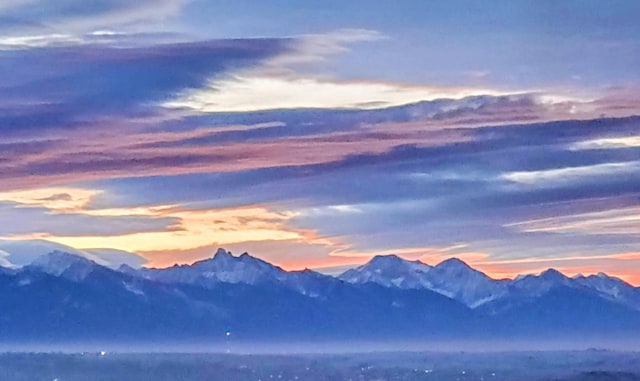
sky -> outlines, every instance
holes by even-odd
[[[72,248],[102,261],[161,267],[209,258],[219,247],[249,253],[290,270],[311,268],[333,274],[384,253],[433,264],[454,256],[498,279],[555,267],[569,275],[606,272],[640,286],[640,70],[640,3],[633,1],[446,1],[327,1],[95,0],[4,0],[0,5],[0,266],[19,266],[28,263],[38,251],[53,247]]]

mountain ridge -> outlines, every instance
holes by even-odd
[[[163,269],[135,269],[127,265],[115,270],[86,259],[62,252],[51,253],[22,268],[0,271],[0,340],[21,340],[104,339],[111,336],[123,339],[186,340],[196,337],[223,340],[225,331],[244,338],[289,339],[295,340],[424,338],[458,339],[478,337],[499,338],[538,336],[551,337],[597,335],[637,336],[640,331],[640,293],[638,289],[616,278],[604,274],[569,278],[554,270],[509,280],[492,279],[458,259],[444,261],[434,266],[393,256],[377,256],[367,263],[334,277],[311,271],[288,271],[245,253],[238,257],[220,248],[213,257],[187,265],[174,266]]]

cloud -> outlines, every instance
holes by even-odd
[[[81,251],[99,258],[107,266],[116,269],[125,264],[134,268],[139,268],[147,264],[148,260],[141,255],[121,250],[109,249],[85,249]]]
[[[9,267],[21,267],[30,264],[38,257],[56,251],[61,251],[82,256],[99,264],[113,268],[118,268],[121,264],[126,264],[135,268],[139,267],[146,262],[142,257],[136,254],[122,251],[97,249],[81,250],[72,247],[51,242],[44,240],[0,240],[0,266]]]
[[[175,43],[184,42],[184,37],[178,33],[164,32],[155,32],[151,33],[139,32],[118,32],[110,30],[98,30],[87,33],[81,34],[56,33],[30,35],[8,36],[0,37],[0,51],[14,51],[23,52],[34,49],[55,48],[77,48],[94,45],[109,47],[137,47],[165,43]],[[2,22],[0,17],[0,25]]]
[[[640,207],[627,207],[629,208],[612,209],[569,215],[560,216],[552,218],[544,218],[514,223],[509,225],[527,232],[575,233],[587,235],[598,234],[606,234],[638,236],[640,239],[640,233],[637,228],[640,224]]]
[[[265,60],[259,65],[246,69],[232,71],[223,76],[210,79],[206,87],[195,89],[188,89],[182,92],[175,98],[163,103],[164,107],[171,109],[186,109],[202,113],[258,111],[263,110],[308,108],[329,109],[375,109],[444,98],[456,99],[478,95],[503,95],[507,92],[486,88],[472,88],[417,85],[378,81],[353,81],[332,79],[327,76],[309,74],[305,67],[325,60],[331,56],[350,51],[350,45],[355,43],[375,41],[385,37],[376,31],[355,29],[343,29],[323,34],[299,36],[291,41],[291,49]]]
[[[568,92],[544,91],[528,88],[506,90],[485,86],[439,86],[375,80],[350,80],[335,78],[319,69],[330,57],[350,51],[354,43],[382,41],[386,36],[374,30],[358,29],[340,29],[328,33],[297,36],[291,40],[290,49],[263,61],[259,65],[235,70],[209,80],[206,87],[182,90],[175,98],[161,104],[170,109],[186,109],[201,113],[240,112],[281,109],[312,108],[371,109],[388,107],[445,98],[454,99],[484,95],[498,96],[536,94],[535,103],[548,114],[560,115],[595,116],[600,115],[606,110],[616,117],[619,113],[606,106],[608,102],[593,96],[580,95],[575,91]],[[629,116],[630,110],[626,110],[621,114]],[[628,107],[637,111],[637,107]]]
[[[476,86],[437,85],[412,78],[404,82],[341,72],[334,67],[366,41],[371,49],[400,44],[383,33],[361,28],[280,38],[201,40],[176,32],[176,23],[158,32],[158,22],[176,16],[185,1],[129,2],[105,0],[90,4],[67,0],[55,6],[35,0],[5,2],[0,28],[12,25],[17,32],[0,37],[0,70],[0,97],[0,219],[14,222],[0,226],[0,236],[26,240],[40,238],[79,248],[111,248],[82,251],[87,255],[120,257],[110,249],[139,252],[153,265],[196,260],[208,256],[216,245],[253,251],[288,268],[346,266],[378,253],[395,253],[431,261],[455,254],[478,263],[503,260],[633,252],[640,241],[632,229],[635,212],[620,212],[636,205],[640,185],[636,136],[638,103],[632,86],[601,91],[583,91],[543,85],[534,88],[488,84],[506,75],[495,65],[473,63],[484,70],[465,74],[477,78]],[[406,56],[387,54],[393,73],[402,72]]]
[[[5,18],[9,20],[22,20],[20,24],[4,22],[0,22],[0,30],[8,31],[13,34],[20,33],[24,35],[48,31],[80,32],[97,30],[112,27],[127,27],[131,29],[139,28],[140,23],[144,23],[146,29],[150,29],[153,25],[168,18],[177,16],[182,7],[187,4],[190,0],[144,0],[132,2],[117,0],[102,0],[89,2],[77,0],[60,0],[54,4],[44,0],[15,0],[1,3],[0,10]],[[14,26],[13,30],[8,28]]]
[[[0,162],[0,166],[4,166],[7,178],[24,178],[29,174],[28,181],[39,181],[38,176],[44,182],[69,181],[69,176],[78,180],[132,175],[143,169],[147,175],[217,172],[225,172],[261,168],[316,164],[334,161],[355,154],[384,152],[398,145],[418,143],[425,145],[436,145],[465,140],[464,136],[455,132],[402,132],[389,130],[390,126],[350,132],[346,131],[335,132],[329,135],[321,135],[311,126],[306,133],[310,136],[290,137],[284,136],[280,139],[259,139],[255,142],[243,141],[225,145],[215,144],[219,136],[230,131],[213,128],[208,132],[203,130],[172,133],[128,133],[129,139],[123,140],[121,135],[126,128],[119,129],[112,126],[110,131],[93,130],[74,132],[67,139],[48,144],[35,152],[32,157],[21,157],[21,164],[14,165],[15,156],[6,156],[5,163]],[[347,129],[358,129],[356,124],[342,124]],[[264,129],[248,131],[254,135],[264,133]],[[92,138],[97,133],[101,139]],[[291,155],[281,155],[287,151]],[[18,183],[6,183],[14,186]]]
[[[533,186],[550,187],[562,182],[571,183],[581,178],[606,177],[616,174],[621,175],[637,173],[640,169],[640,162],[636,161],[632,162],[606,163],[587,166],[573,167],[536,171],[511,172],[503,174],[502,178],[512,182]]]
[[[571,149],[578,150],[605,149],[613,149],[633,147],[640,147],[640,137],[636,136],[629,136],[627,137],[618,137],[602,138],[590,140],[583,141],[576,143],[571,146]]]
[[[101,230],[88,231],[80,225],[72,225],[63,230],[51,228],[47,234],[32,234],[13,235],[13,239],[30,239],[39,238],[69,246],[81,248],[109,248],[126,251],[141,252],[151,252],[177,250],[187,250],[212,245],[224,245],[246,241],[248,236],[255,240],[306,240],[311,232],[287,226],[293,212],[273,211],[256,205],[237,208],[192,210],[169,207],[149,208],[139,218],[139,223],[147,225],[168,221],[175,222],[175,225],[163,226],[154,230],[140,230],[124,226],[128,221],[135,218],[136,210],[122,209],[88,210],[74,217],[80,224],[85,219],[103,220]],[[107,231],[109,221],[120,221],[121,230]]]
[[[291,50],[285,54],[274,57],[264,63],[264,66],[255,70],[260,72],[281,73],[288,72],[287,68],[295,67],[295,65],[314,63],[325,61],[329,57],[350,51],[349,46],[357,43],[378,41],[387,38],[383,34],[375,30],[361,29],[339,29],[330,32],[315,34],[309,34],[297,36]]]
[[[14,203],[0,201],[0,218],[4,221],[12,221],[11,224],[3,224],[0,228],[0,237],[12,237],[29,236],[43,238],[50,236],[68,236],[103,235],[107,236],[111,235],[130,234],[134,232],[147,232],[175,230],[180,221],[175,218],[151,218],[144,216],[129,215],[125,216],[92,216],[77,212],[61,213],[52,213],[50,209],[39,207],[29,207]]]
[[[0,52],[0,62],[14,69],[0,74],[1,84],[0,108],[3,112],[0,123],[9,135],[35,129],[105,129],[111,124],[128,124],[130,129],[137,119],[150,118],[159,113],[152,103],[168,99],[180,90],[200,87],[213,75],[235,67],[254,64],[287,48],[283,40],[258,40],[220,40],[166,44],[132,47],[119,47],[96,45],[32,49],[24,51]]]
[[[57,46],[73,45],[82,43],[85,41],[80,37],[62,34],[51,34],[49,35],[23,36],[13,37],[5,37],[0,39],[0,50],[6,50],[30,48],[39,48]]]
[[[148,176],[240,171],[292,166],[343,165],[360,160],[381,161],[385,153],[392,155],[414,155],[422,151],[431,155],[440,152],[449,155],[454,151],[464,155],[464,150],[479,150],[488,155],[509,147],[523,150],[517,161],[532,160],[539,166],[542,161],[528,146],[535,144],[570,159],[602,156],[603,153],[570,153],[547,145],[544,140],[557,134],[557,124],[533,125],[529,128],[513,128],[507,124],[521,107],[530,110],[536,103],[523,102],[523,97],[474,97],[461,100],[441,100],[380,110],[347,111],[343,110],[301,111],[278,111],[240,116],[233,114],[219,115],[217,123],[210,127],[204,127],[209,119],[185,117],[182,122],[141,118],[139,122],[98,120],[83,128],[58,131],[48,140],[25,141],[17,139],[6,144],[7,154],[0,154],[0,164],[7,179],[13,178],[18,180],[0,185],[19,187],[130,176],[143,172]],[[567,122],[562,125],[564,143],[598,134],[598,125],[591,122]],[[19,160],[8,153],[26,146],[33,151]],[[615,121],[615,128],[623,132],[632,128],[627,120]],[[471,114],[475,111],[478,116],[472,120],[460,120],[461,115]],[[500,125],[485,127],[479,123],[483,121]],[[618,151],[608,154],[610,161],[618,155]],[[231,126],[222,124],[220,119],[230,121]],[[526,130],[526,141],[519,134]],[[487,120],[481,115],[491,115]],[[124,133],[129,139],[122,139]]]
[[[39,207],[61,212],[70,211],[78,211],[84,206],[90,203],[91,199],[101,193],[101,191],[67,187],[68,188],[41,188],[29,190],[6,192],[0,192],[0,201],[12,202],[23,207]]]
[[[578,176],[557,183],[553,188],[516,186],[502,177],[504,173],[521,172],[552,171],[579,166],[598,165],[603,162],[618,162],[633,155],[612,149],[608,153],[566,150],[566,143],[601,131],[604,125],[588,122],[575,122],[477,128],[447,134],[417,133],[400,125],[410,143],[388,138],[380,151],[374,150],[379,142],[363,145],[371,131],[364,130],[362,134],[322,135],[313,138],[268,140],[270,150],[253,152],[251,145],[241,144],[236,147],[242,166],[233,161],[225,172],[224,161],[194,169],[212,173],[179,174],[168,168],[164,168],[164,176],[99,182],[96,186],[120,196],[118,201],[99,195],[94,198],[95,205],[106,205],[110,202],[128,206],[150,203],[190,202],[214,207],[235,206],[254,203],[308,203],[315,206],[381,203],[408,200],[435,199],[441,209],[482,215],[493,208],[515,208],[530,207],[535,211],[535,205],[582,200],[597,197],[632,195],[637,184],[631,171],[626,177],[601,174],[595,178]],[[627,120],[607,121],[606,130],[624,130],[628,124]],[[291,148],[302,142],[309,148],[297,151]],[[227,143],[225,147],[216,150],[219,155],[234,146]],[[261,155],[252,161],[251,156],[259,152],[274,156]],[[561,137],[554,137],[558,128],[564,128]],[[265,147],[261,138],[256,143],[256,147]],[[215,197],[211,197],[211,189],[216,189]],[[373,141],[380,131],[370,136]],[[302,152],[294,156],[284,154]],[[344,144],[345,151],[338,149]]]
[[[185,108],[203,113],[222,112],[236,112],[278,109],[316,108],[374,109],[443,98],[462,98],[477,95],[501,95],[499,91],[488,89],[442,88],[423,86],[416,86],[379,82],[332,81],[315,78],[263,76],[246,76],[240,74],[213,81],[206,90],[187,91],[177,99],[164,103],[166,108]]]

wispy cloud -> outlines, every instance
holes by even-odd
[[[538,186],[553,186],[559,183],[565,182],[570,183],[581,178],[589,178],[607,176],[614,174],[624,175],[625,174],[636,174],[640,169],[640,162],[635,161],[631,162],[606,163],[587,166],[573,167],[536,171],[532,171],[512,172],[503,174],[502,178],[512,182]]]
[[[577,150],[600,149],[612,149],[625,148],[640,147],[640,136],[629,136],[625,137],[618,137],[602,138],[584,141],[573,144],[570,148]]]
[[[609,234],[636,235],[640,238],[640,233],[637,228],[640,224],[640,207],[631,207],[619,209],[610,209],[601,211],[560,216],[552,218],[537,219],[509,224],[508,226],[517,228],[527,232],[575,233],[587,235],[596,234]]]
[[[84,32],[117,27],[126,27],[130,29],[140,29],[140,23],[145,23],[145,28],[149,29],[153,23],[157,23],[178,15],[181,8],[190,2],[189,0],[169,0],[125,2],[116,0],[104,0],[89,3],[77,0],[65,0],[54,3],[43,0],[12,0],[4,2],[0,6],[0,11],[6,20],[19,20],[21,23],[11,23],[0,21],[0,28],[13,34],[21,33],[22,36],[37,35],[43,32],[62,31],[69,33],[80,34]]]
[[[345,29],[323,34],[297,36],[293,39],[289,50],[262,61],[260,65],[238,70],[210,79],[206,87],[185,90],[174,99],[164,102],[163,106],[172,109],[184,108],[201,113],[232,112],[241,112],[265,110],[306,108],[373,109],[439,99],[459,99],[472,96],[494,96],[532,93],[537,91],[526,89],[507,91],[488,87],[438,86],[420,85],[386,81],[362,80],[358,81],[336,79],[326,74],[313,74],[304,68],[326,60],[331,56],[349,51],[352,44],[379,40],[386,37],[375,31],[354,29]],[[552,113],[565,114],[593,114],[592,99],[581,99],[574,96],[551,94],[537,94],[536,103]]]

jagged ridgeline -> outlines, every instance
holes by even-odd
[[[640,290],[619,279],[602,274],[569,278],[554,269],[538,275],[520,276],[513,280],[495,280],[457,259],[450,259],[434,266],[393,256],[378,256],[366,264],[334,277],[307,270],[290,272],[247,254],[236,256],[220,248],[212,258],[189,265],[178,265],[164,269],[134,268],[124,265],[116,269],[105,267],[79,255],[57,251],[38,257],[32,264],[19,268],[0,268],[0,340],[5,342],[75,340],[243,340],[328,340],[361,339],[366,340],[493,339],[534,338],[539,339],[618,337],[623,338],[637,337],[640,330]]]

